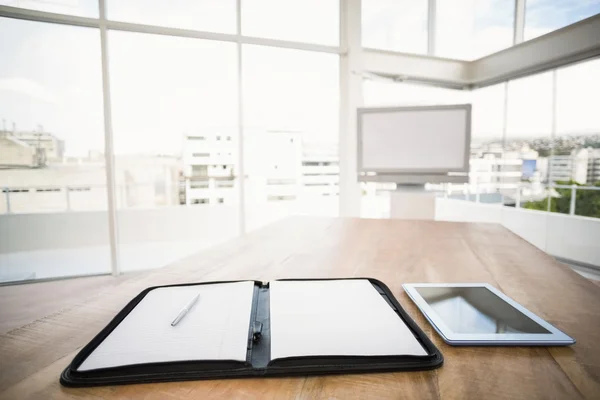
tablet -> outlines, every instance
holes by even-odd
[[[453,345],[513,345],[518,346],[553,345],[572,345],[575,340],[488,284],[404,284],[403,288],[446,343]]]

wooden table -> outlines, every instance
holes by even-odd
[[[499,225],[418,221],[310,218],[295,217],[277,223],[239,239],[180,261],[171,266],[129,279],[100,293],[92,293],[77,304],[0,337],[0,398],[12,399],[35,398],[142,398],[146,399],[185,398],[202,399],[211,398],[280,399],[291,398],[322,399],[473,398],[600,398],[600,288]],[[58,380],[61,372],[81,347],[97,333],[127,301],[146,287],[159,284],[234,279],[273,279],[287,277],[348,277],[352,276],[373,277],[384,281],[409,313],[441,350],[445,358],[445,366],[433,371],[271,379],[245,379],[183,382],[75,389],[61,387]],[[488,282],[578,340],[575,346],[561,348],[454,348],[444,344],[402,290],[401,284],[408,282]]]

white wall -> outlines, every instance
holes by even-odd
[[[0,282],[27,279],[39,279],[105,273],[109,273],[111,269],[108,229],[108,217],[106,211],[90,211],[25,214],[0,214]],[[213,206],[200,205],[187,207],[168,207],[149,209],[126,209],[118,212],[119,232],[119,250],[122,272],[162,267],[203,249],[220,243],[238,235],[238,207],[225,205]]]
[[[502,214],[502,205],[485,204],[445,198],[436,198],[435,209],[435,219],[442,221],[467,222],[477,222],[500,223]]]
[[[567,259],[572,259],[600,267],[600,219],[583,217],[575,217],[559,214],[552,214],[547,221],[547,232],[546,251],[553,255]],[[575,254],[578,258],[574,259]]]
[[[520,209],[509,207],[503,207],[501,224],[521,237],[542,250],[547,251],[546,244],[547,237],[549,233],[547,228],[547,224],[550,214],[545,212],[532,210]]]
[[[218,205],[212,206],[199,205],[187,207],[169,207],[137,210],[131,209],[118,211],[119,233],[119,242],[124,243],[194,240],[234,237],[237,233],[237,206]],[[67,212],[24,214],[0,214],[0,254],[20,251],[33,251],[47,249],[63,249],[104,245],[108,244],[108,217],[106,212],[100,211],[89,212]]]
[[[24,214],[0,214],[0,282],[27,279],[39,279],[92,274],[109,273],[111,268],[108,229],[108,217],[106,211],[88,211]],[[230,239],[238,235],[238,205],[219,204],[215,205],[199,205],[155,208],[151,209],[128,209],[118,211],[119,251],[122,272],[162,267],[187,256]],[[334,196],[321,198],[317,197],[300,201],[265,202],[257,204],[248,204],[246,221],[248,230],[253,230],[291,215],[304,214],[330,216],[338,214],[338,198]]]
[[[484,204],[454,199],[436,198],[436,220],[445,221],[482,222],[499,223],[540,249],[554,256],[578,262],[596,266],[600,266],[600,219],[523,209],[491,204]]]

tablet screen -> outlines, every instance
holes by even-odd
[[[467,334],[485,334],[522,333],[541,334],[552,333],[516,309],[511,305],[484,287],[416,287],[417,291],[428,304],[454,333]]]

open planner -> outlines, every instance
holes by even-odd
[[[432,369],[441,365],[443,361],[441,353],[412,320],[382,282],[366,278],[343,279],[307,279],[299,280],[212,282],[154,287],[146,289],[132,300],[74,359],[61,375],[61,383],[66,386],[88,386],[203,379],[412,370]]]

